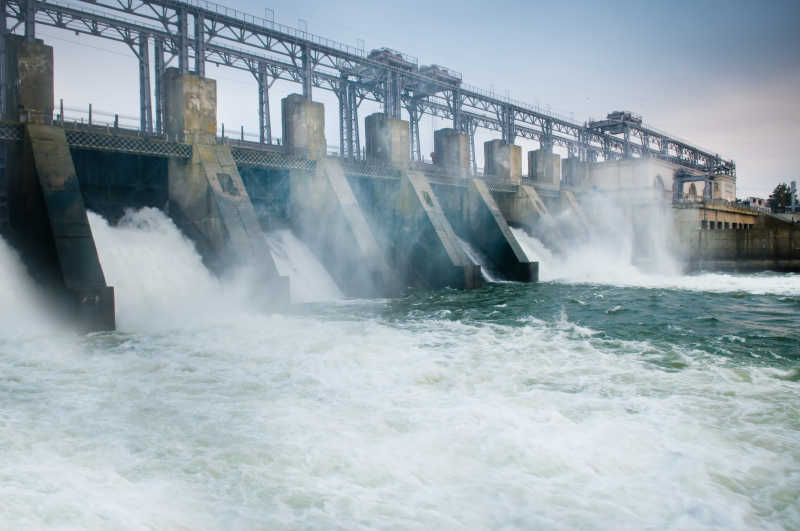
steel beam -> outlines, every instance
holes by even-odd
[[[189,70],[189,57],[188,46],[189,42],[188,31],[188,17],[186,9],[182,7],[177,9],[178,21],[178,32],[176,37],[177,41],[178,57],[178,66],[181,73],[187,73]]]
[[[268,77],[266,64],[262,62],[258,64],[257,80],[258,88],[259,133],[259,143],[272,144],[271,124],[269,102],[269,89],[271,84]]]
[[[154,64],[155,86],[155,132],[159,135],[163,135],[165,131],[165,122],[164,118],[165,100],[164,75],[165,70],[164,57],[164,43],[162,38],[158,37],[154,41]]]
[[[7,9],[7,4],[6,0],[0,0],[0,118],[7,119],[7,89],[6,56],[7,34],[8,36],[6,11]]]
[[[140,32],[138,46],[139,73],[140,97],[140,123],[141,131],[152,135],[152,113],[151,94],[149,48],[149,39],[148,35]]]
[[[20,0],[23,2],[24,10],[24,31],[25,39],[29,41],[35,40],[35,28],[36,6],[36,0]]]
[[[12,31],[35,38],[35,23],[130,44],[140,32],[148,33],[152,39],[164,39],[163,51],[178,57],[178,67],[184,72],[189,70],[190,53],[194,53],[194,70],[203,75],[203,62],[243,69],[255,59],[276,67],[271,77],[302,83],[304,95],[310,99],[313,86],[335,91],[336,80],[345,72],[352,76],[361,96],[383,104],[389,115],[399,116],[401,98],[418,96],[445,104],[445,110],[436,109],[436,115],[452,120],[455,128],[465,130],[460,122],[468,116],[480,127],[501,131],[509,141],[516,135],[561,145],[583,152],[585,158],[602,151],[609,157],[652,155],[707,171],[713,170],[736,175],[733,161],[720,161],[718,156],[661,134],[642,125],[631,125],[628,140],[540,111],[532,107],[464,86],[454,87],[452,82],[418,70],[407,70],[365,57],[362,51],[318,37],[299,33],[289,28],[211,4],[188,4],[174,0],[77,0],[69,5],[45,0],[5,0],[5,11]],[[515,123],[509,124],[494,117],[495,112],[504,106]],[[187,15],[193,15],[194,39],[187,31]],[[159,98],[156,96],[156,130],[159,125]],[[387,70],[392,81],[383,89]],[[649,145],[653,138],[658,150]]]
[[[195,73],[202,77],[205,77],[205,44],[204,21],[204,17],[202,13],[196,13],[194,17],[194,24],[195,36],[194,40],[195,52]]]
[[[302,62],[302,79],[303,95],[308,101],[312,100],[313,65],[312,59],[310,55],[311,53],[311,49],[309,45],[303,45],[301,58]]]

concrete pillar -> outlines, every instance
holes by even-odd
[[[195,74],[182,73],[176,68],[167,68],[164,75],[165,91],[165,131],[169,138],[190,143],[196,143],[210,144],[215,143],[216,131],[216,99],[216,84],[214,80],[201,77]]]
[[[18,37],[9,37],[6,64],[13,76],[9,84],[8,99],[13,119],[26,122],[23,142],[9,144],[6,174],[8,178],[8,239],[19,252],[32,276],[51,291],[58,309],[81,328],[88,331],[115,329],[114,292],[106,283],[88,221],[82,195],[64,130],[50,125],[53,106],[53,49],[39,41],[24,41]]]
[[[345,175],[338,159],[327,158],[318,162],[314,172],[300,170],[291,172],[289,183],[290,187],[290,219],[293,228],[321,261],[346,295],[358,297],[388,296],[395,293],[396,276],[390,273],[373,231],[366,218]]]
[[[245,267],[253,270],[259,277],[259,285],[265,292],[256,295],[257,301],[267,306],[280,305],[288,301],[289,293],[288,278],[279,276],[273,259],[269,252],[254,209],[228,145],[216,143],[216,81],[172,68],[167,70],[165,77],[166,108],[166,133],[192,144],[192,158],[188,161],[171,158],[168,163],[169,197],[169,213],[176,223],[194,242],[208,266],[219,273],[235,268]]]
[[[369,161],[385,164],[404,169],[408,167],[410,158],[410,135],[409,122],[402,120],[387,117],[383,112],[367,116],[365,123],[366,133],[366,156]]]
[[[468,135],[451,128],[436,130],[434,136],[434,163],[446,171],[459,176],[466,177],[469,171],[470,161],[469,142]]]
[[[464,251],[431,186],[424,174],[417,172],[409,172],[401,178],[398,190],[392,195],[385,213],[389,218],[391,247],[390,254],[392,266],[402,273],[407,284],[431,288],[449,287],[472,289],[482,286],[481,266],[472,262]]]
[[[518,187],[516,193],[510,194],[496,194],[495,199],[508,223],[517,226],[522,226],[532,230],[536,226],[545,220],[551,218],[550,214],[542,199],[533,187],[527,184],[523,184]]]
[[[544,148],[528,152],[529,178],[539,184],[557,188],[560,188],[561,161],[559,155],[553,154],[551,150]]]
[[[501,179],[508,180],[516,184],[521,183],[521,148],[516,145],[506,143],[499,139],[495,139],[484,143],[484,175],[491,176]]]
[[[6,34],[5,74],[6,86],[4,90],[6,97],[5,120],[33,123],[51,124],[54,106],[53,61],[53,49],[39,40],[29,41],[20,36]]]
[[[468,181],[466,187],[447,186],[439,185],[436,190],[443,208],[457,234],[477,248],[489,263],[489,268],[498,273],[505,279],[526,282],[536,282],[538,278],[538,263],[529,258],[511,230],[497,203],[489,190],[485,180],[474,178]]]
[[[281,100],[282,118],[282,134],[284,146],[289,154],[305,157],[312,160],[318,160],[326,156],[327,146],[325,135],[324,108],[322,103],[314,102],[298,94],[292,94]]]
[[[565,185],[574,186],[581,186],[588,181],[588,166],[586,163],[575,157],[570,157],[563,160],[563,181]]]

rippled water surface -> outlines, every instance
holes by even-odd
[[[0,352],[0,520],[6,528],[139,529],[798,529],[800,519],[800,275],[702,275],[619,285],[578,278],[552,280],[535,285],[497,284],[475,291],[415,292],[402,299],[303,304],[282,315],[265,315],[251,309],[235,281],[219,281],[207,274],[183,238],[156,214],[114,229],[91,219],[106,274],[116,287],[120,332],[81,336],[65,331],[36,303],[35,288],[10,282],[25,275],[11,251],[0,246],[3,299],[30,301],[16,312],[3,305]],[[192,294],[182,293],[181,278],[192,276]]]

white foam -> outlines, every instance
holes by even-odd
[[[457,236],[459,242],[462,249],[470,260],[475,264],[481,265],[481,273],[484,280],[488,282],[498,283],[500,280],[493,275],[489,267],[489,261],[481,252],[471,245],[471,243]]]
[[[751,529],[798,527],[800,514],[793,503],[800,463],[797,445],[796,383],[773,377],[768,369],[724,366],[710,359],[638,342],[617,342],[575,325],[563,313],[554,323],[532,320],[524,326],[474,325],[448,320],[420,320],[391,324],[372,319],[328,321],[306,317],[250,316],[221,327],[192,326],[168,334],[127,336],[124,341],[88,343],[85,354],[76,345],[23,344],[0,359],[0,448],[0,518],[8,527],[127,528],[259,528],[548,529],[635,528]],[[680,371],[662,370],[657,362],[678,355],[685,368]]]
[[[587,243],[574,243],[560,253],[551,252],[541,241],[519,228],[511,229],[529,257],[540,262],[540,280],[567,283],[580,283],[661,289],[672,289],[711,292],[742,292],[755,294],[800,295],[800,274],[773,274],[769,273],[753,274],[699,273],[686,275],[678,273],[675,262],[670,259],[660,265],[651,263],[643,267],[635,265],[631,246],[624,240],[617,242],[598,240]]]
[[[291,298],[293,302],[317,302],[338,300],[344,297],[339,288],[321,263],[309,248],[288,229],[280,229],[266,234],[267,242],[280,274],[290,278],[290,284]]]
[[[18,254],[0,237],[0,335],[4,336],[27,335],[33,333],[54,331],[57,327],[56,317],[51,312],[47,300],[44,295],[33,283]]]
[[[223,283],[206,269],[192,242],[186,238],[163,212],[154,208],[145,208],[137,211],[129,211],[114,228],[101,216],[90,212],[89,220],[107,283],[114,287],[118,329],[126,331],[144,331],[182,327],[188,322],[211,322],[231,319],[240,313],[250,309],[248,294],[250,289],[245,279],[237,278]]]

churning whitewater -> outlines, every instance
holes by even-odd
[[[108,284],[115,286],[119,332],[79,336],[56,325],[13,249],[0,241],[0,520],[6,528],[159,529],[790,529],[800,528],[800,276],[642,273],[623,257],[598,249],[575,249],[583,256],[556,256],[520,230],[514,232],[541,264],[543,283],[495,283],[474,291],[416,291],[403,298],[377,301],[345,300],[313,254],[288,231],[266,235],[282,273],[292,275],[296,298],[308,301],[281,315],[262,314],[251,301],[248,275],[219,279],[207,271],[193,246],[160,210],[131,211],[114,227],[95,214],[89,217]]]

